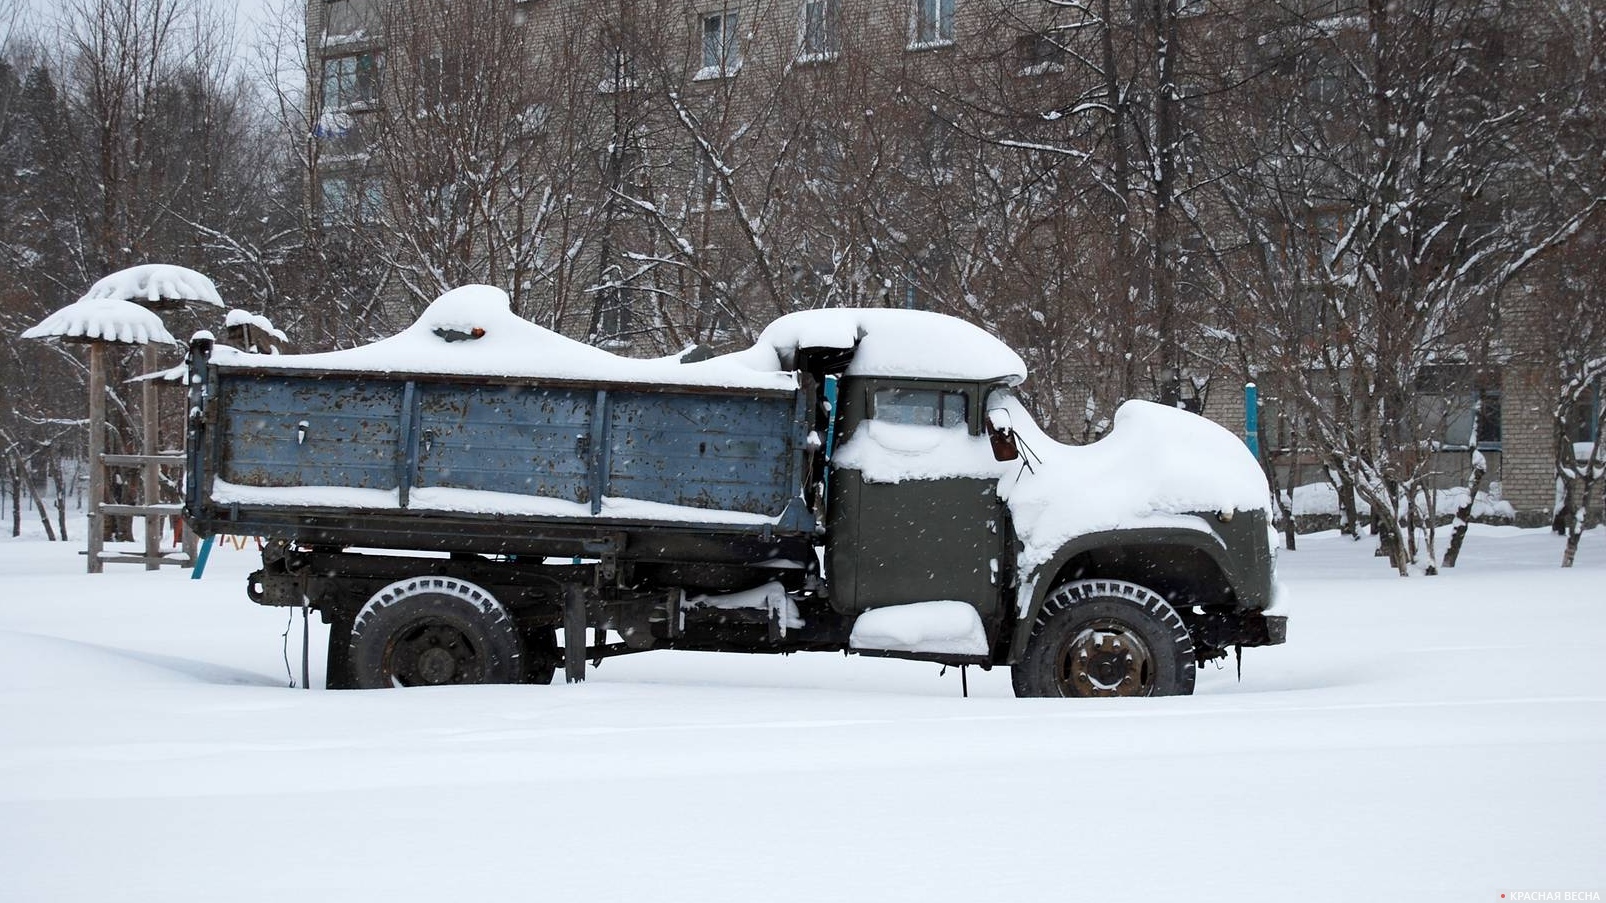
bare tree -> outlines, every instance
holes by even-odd
[[[562,238],[584,239],[574,224],[590,215],[589,204],[576,209],[576,179],[596,164],[581,138],[598,105],[599,71],[584,72],[580,45],[589,39],[586,15],[565,13],[562,22],[545,21],[540,29],[519,21],[520,12],[497,0],[411,0],[386,8],[385,86],[374,158],[385,185],[383,254],[408,296],[421,302],[468,281],[490,282],[507,288],[517,311],[551,322],[562,294],[538,290],[553,281],[569,281],[575,246]]]
[[[1235,182],[1228,198],[1247,234],[1264,250],[1257,267],[1239,276],[1260,333],[1254,357],[1276,364],[1328,454],[1328,465],[1370,510],[1384,549],[1400,572],[1435,570],[1434,452],[1450,419],[1444,399],[1468,395],[1490,345],[1497,296],[1534,258],[1578,233],[1594,200],[1559,215],[1525,196],[1522,165],[1529,150],[1513,139],[1535,128],[1533,61],[1517,50],[1526,21],[1514,9],[1458,4],[1403,6],[1370,0],[1319,21],[1294,15],[1263,41],[1281,78],[1263,97],[1256,128],[1248,131],[1260,155],[1244,164],[1253,177]]]

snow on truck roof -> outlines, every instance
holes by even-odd
[[[916,310],[874,308],[810,310],[785,315],[769,325],[761,334],[756,347],[776,350],[780,366],[791,367],[798,348],[858,348],[848,369],[849,375],[888,376],[982,381],[1003,380],[1014,386],[1026,378],[1025,362],[1003,342],[975,325],[946,315]]]
[[[356,348],[312,354],[266,356],[229,350],[213,357],[218,364],[280,368],[594,380],[676,385],[789,390],[797,386],[792,370],[800,347],[858,348],[847,373],[854,375],[1019,382],[1025,378],[1025,364],[1006,345],[979,328],[952,317],[927,312],[883,309],[805,311],[784,316],[768,326],[752,348],[687,364],[676,357],[649,359],[626,358],[566,337],[521,318],[511,311],[507,293],[492,286],[470,285],[451,290],[431,303],[412,326],[393,336]]]

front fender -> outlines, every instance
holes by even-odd
[[[1240,607],[1260,609],[1270,604],[1271,571],[1269,550],[1261,551],[1266,545],[1264,515],[1259,512],[1241,512],[1230,522],[1213,523],[1202,516],[1171,517],[1165,525],[1104,531],[1074,537],[1047,560],[1026,574],[1017,588],[1017,618],[1012,630],[1007,664],[1015,664],[1024,650],[1036,620],[1048,596],[1061,582],[1062,572],[1078,557],[1103,550],[1151,552],[1169,550],[1201,553],[1215,565],[1231,589]],[[1128,573],[1102,575],[1144,583],[1142,577]]]

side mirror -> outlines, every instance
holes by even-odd
[[[1018,459],[1020,455],[1013,433],[989,429],[989,438],[993,455],[996,461],[1003,462],[1012,461]]]
[[[993,456],[999,462],[1013,461],[1020,457],[1020,452],[1007,412],[1001,409],[997,409],[987,412],[986,426]]]

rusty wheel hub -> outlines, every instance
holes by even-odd
[[[1057,673],[1061,690],[1065,696],[1147,696],[1153,691],[1155,672],[1151,650],[1138,633],[1129,625],[1115,619],[1102,619],[1087,626],[1061,648]]]

